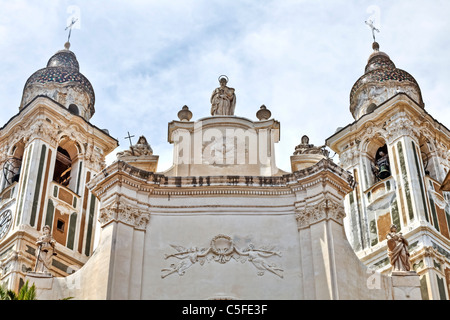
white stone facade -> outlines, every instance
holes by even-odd
[[[364,266],[356,256],[346,238],[343,224],[344,212],[343,199],[353,186],[352,176],[329,159],[323,158],[315,164],[298,171],[277,175],[247,175],[247,163],[228,166],[228,175],[208,175],[217,169],[209,164],[198,164],[203,175],[195,176],[188,175],[174,176],[142,170],[122,161],[114,162],[88,184],[101,203],[99,217],[101,225],[100,242],[92,257],[79,271],[67,277],[52,279],[51,289],[42,289],[39,293],[43,299],[56,299],[69,296],[79,299],[380,299],[385,300],[394,299],[394,288],[391,277],[376,273]],[[244,120],[222,116],[212,120],[237,126]],[[416,293],[407,299],[421,299]]]

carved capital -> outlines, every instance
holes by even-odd
[[[404,115],[403,117],[399,117],[392,119],[386,127],[386,141],[390,144],[399,138],[403,136],[407,136],[413,138],[414,140],[418,140],[420,133],[417,124],[408,117]]]
[[[311,225],[320,221],[332,219],[339,223],[342,223],[342,219],[345,217],[345,213],[343,204],[330,199],[325,198],[320,202],[310,206],[308,206],[301,212],[297,212],[296,217],[299,230],[305,228],[309,227]]]
[[[106,167],[105,157],[103,155],[100,149],[91,144],[85,144],[86,151],[84,157],[85,162],[87,163],[89,167],[93,168],[94,170],[98,172],[102,170]]]
[[[27,129],[25,133],[23,134],[25,142],[31,141],[36,138],[46,140],[51,143],[57,143],[57,129],[53,125],[46,121],[42,120],[37,120],[39,121],[32,122],[25,126]]]
[[[150,214],[145,210],[140,209],[132,205],[121,202],[114,202],[106,207],[101,208],[99,214],[99,221],[102,227],[107,224],[113,221],[123,223],[132,226],[138,230],[145,230],[150,218]]]

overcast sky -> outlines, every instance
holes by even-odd
[[[282,0],[224,1],[202,0],[138,1],[0,1],[0,127],[18,112],[24,84],[30,75],[47,64],[48,59],[58,50],[63,49],[68,33],[65,29],[72,17],[79,18],[71,36],[71,49],[76,55],[82,72],[92,83],[96,95],[95,114],[90,122],[98,127],[108,129],[111,135],[119,140],[120,145],[107,160],[112,160],[117,152],[128,148],[127,131],[136,136],[145,135],[155,154],[160,156],[158,172],[169,168],[172,162],[172,146],[167,141],[167,123],[177,119],[177,114],[183,105],[188,105],[195,120],[210,115],[210,94],[219,84],[217,78],[224,73],[229,77],[229,86],[235,88],[237,97],[236,115],[256,120],[256,112],[263,103],[281,124],[281,140],[277,145],[277,164],[282,170],[290,171],[290,157],[303,134],[310,136],[310,143],[320,145],[339,128],[353,122],[349,109],[349,94],[353,85],[362,74],[372,49],[372,33],[364,21],[372,19],[380,32],[375,34],[381,50],[386,52],[397,66],[413,75],[420,85],[427,111],[445,126],[450,127],[450,1],[354,1]]]

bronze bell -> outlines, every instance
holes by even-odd
[[[391,175],[387,165],[386,164],[382,164],[381,163],[379,172],[378,176],[380,179],[384,179],[390,176]]]

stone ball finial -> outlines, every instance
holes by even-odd
[[[180,111],[178,112],[177,116],[179,117],[180,121],[190,121],[190,118],[191,120],[193,114],[192,113],[189,109],[188,106],[184,105]]]
[[[256,114],[257,118],[261,121],[263,120],[267,120],[271,117],[271,113],[269,109],[264,105],[263,104],[260,108],[260,110],[258,110]]]
[[[372,47],[374,51],[379,51],[380,46],[379,46],[378,42],[373,42]]]

